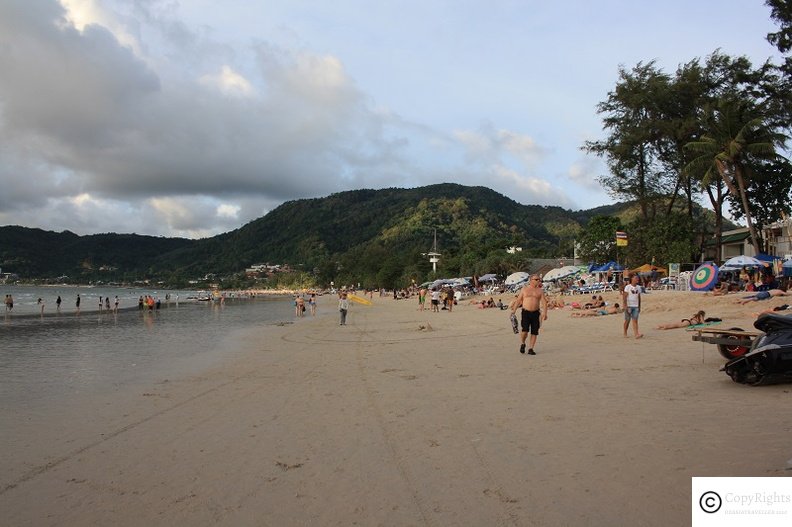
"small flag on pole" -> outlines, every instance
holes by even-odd
[[[627,233],[622,231],[617,231],[616,234],[616,245],[619,246],[627,246],[628,244],[628,240]]]

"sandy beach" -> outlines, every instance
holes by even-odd
[[[250,327],[223,344],[242,352],[199,375],[164,378],[153,384],[127,388],[106,399],[77,401],[68,411],[30,417],[21,412],[17,424],[2,431],[3,460],[0,505],[5,525],[434,525],[684,525],[690,522],[691,476],[792,476],[792,385],[752,387],[735,384],[719,369],[724,361],[713,345],[694,342],[686,329],[654,330],[655,325],[688,317],[699,309],[724,320],[719,327],[752,329],[753,312],[784,303],[784,297],[737,306],[738,295],[715,297],[690,292],[654,291],[644,296],[640,340],[622,337],[622,315],[574,319],[568,310],[552,310],[539,337],[536,356],[521,355],[505,311],[475,308],[464,301],[451,312],[417,312],[416,301],[374,297],[374,306],[352,305],[347,326],[339,327],[334,297],[320,297],[318,318],[307,317],[280,326]],[[606,293],[605,300],[620,301],[617,293]]]

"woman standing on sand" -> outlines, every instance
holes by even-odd
[[[315,316],[316,312],[316,295],[315,293],[311,293],[308,303],[309,303],[310,311],[311,316]]]

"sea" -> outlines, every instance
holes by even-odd
[[[203,292],[102,287],[70,287],[8,286],[0,285],[0,293],[13,295],[14,307],[9,313],[3,305],[0,321],[0,399],[6,407],[45,405],[76,393],[99,396],[125,387],[155,382],[164,378],[189,375],[218,363],[236,352],[232,337],[234,333],[256,327],[262,328],[262,338],[266,340],[267,328],[274,325],[294,322],[293,298],[264,295],[256,297],[227,296],[223,303],[193,300]],[[149,311],[137,309],[140,295],[150,295],[160,299],[160,308]],[[99,310],[99,296],[119,299],[119,312]],[[81,308],[78,314],[75,304],[77,293],[81,299]],[[58,295],[63,299],[59,313],[55,301]],[[44,303],[43,313],[38,301],[40,297]]]

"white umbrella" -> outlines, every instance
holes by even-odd
[[[508,276],[505,281],[505,285],[513,285],[521,283],[527,281],[530,277],[529,273],[523,272],[517,272]]]
[[[566,266],[559,268],[550,270],[543,276],[543,281],[549,281],[561,279],[570,276],[577,274],[579,272],[579,268],[575,266]]]
[[[762,261],[752,257],[742,255],[728,259],[720,268],[720,270],[738,270],[744,267],[761,267],[765,264]]]

